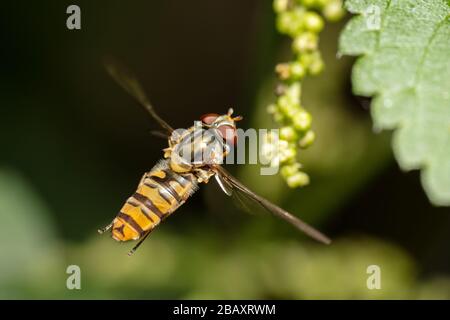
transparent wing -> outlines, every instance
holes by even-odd
[[[226,184],[228,188],[241,193],[252,200],[260,205],[268,211],[274,215],[288,222],[307,235],[316,240],[325,244],[330,244],[331,240],[326,236],[319,231],[314,228],[293,215],[264,198],[256,194],[245,186],[221,166],[214,166],[216,173],[221,176],[220,179]]]
[[[243,193],[239,192],[231,185],[219,174],[215,174],[214,176],[219,186],[225,194],[231,198],[233,203],[244,212],[246,212],[250,214],[254,214],[258,212],[265,211],[263,208],[254,201],[243,195]]]
[[[143,105],[150,114],[159,124],[160,126],[172,134],[173,128],[157,114],[146,95],[138,80],[129,70],[114,59],[109,57],[104,60],[105,67],[111,76],[121,87],[135,98],[139,103]]]
[[[254,215],[255,214],[263,213],[267,213],[267,210],[252,199],[245,195],[244,193],[240,192],[235,188],[224,178],[219,174],[215,174],[214,176],[219,186],[224,192],[228,196],[230,197],[234,205],[240,209],[244,212]]]

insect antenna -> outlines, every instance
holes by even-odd
[[[157,130],[154,130],[150,131],[150,134],[154,136],[159,138],[166,139],[168,138],[168,135],[165,133]]]

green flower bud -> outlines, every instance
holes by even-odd
[[[293,17],[291,12],[285,11],[278,14],[277,17],[276,23],[277,29],[280,33],[289,33],[289,31],[292,25],[293,21]]]
[[[295,108],[292,108],[288,110],[287,111],[285,115],[285,116],[289,122],[292,122],[292,120],[297,113],[301,110],[301,107],[298,105],[296,105]]]
[[[300,111],[295,114],[292,120],[293,122],[294,128],[300,131],[305,131],[309,129],[311,125],[312,119],[311,115],[308,112],[304,111]]]
[[[303,64],[306,68],[309,68],[310,64],[313,62],[314,58],[314,54],[309,52],[305,52],[307,53],[303,53],[298,57],[298,61]]]
[[[271,104],[267,106],[267,112],[270,114],[275,114],[278,110],[277,106],[275,104]]]
[[[312,75],[317,75],[323,71],[325,66],[320,54],[316,54],[318,55],[314,55],[312,60],[308,68],[309,73]]]
[[[303,53],[307,51],[309,51],[316,50],[318,46],[318,38],[316,34],[311,32],[304,32],[295,38],[292,45],[292,49],[297,53]]]
[[[301,84],[298,82],[294,82],[286,88],[286,95],[289,96],[292,101],[295,101],[299,103],[297,104],[300,104],[301,88]]]
[[[275,71],[280,79],[282,80],[286,80],[290,78],[291,74],[291,69],[289,64],[287,63],[280,63],[276,65],[275,70]]]
[[[334,22],[338,21],[345,15],[345,11],[341,0],[333,0],[328,3],[327,3],[323,9],[323,14],[328,21]]]
[[[290,78],[295,81],[296,80],[298,80],[304,77],[306,73],[306,68],[299,62],[294,62],[290,64]]]
[[[308,8],[312,8],[317,6],[318,2],[317,0],[297,0],[298,3]]]
[[[289,1],[290,0],[274,0],[273,4],[273,8],[276,13],[280,13],[287,10],[288,9]]]
[[[295,141],[298,137],[297,133],[294,128],[293,128],[289,126],[285,126],[280,129],[280,138],[284,140],[291,141],[289,142]]]
[[[293,175],[287,178],[286,181],[289,187],[293,188],[305,186],[305,185],[309,184],[309,177],[306,173],[302,172],[298,172]]]
[[[321,16],[314,12],[306,12],[304,16],[304,24],[306,29],[312,32],[316,33],[320,32],[323,28],[324,26],[324,22],[322,17]]]
[[[297,9],[293,11],[283,11],[277,15],[277,28],[280,33],[289,34],[287,35],[294,36],[301,31],[303,27],[302,23],[304,10],[300,9]]]
[[[278,123],[282,123],[285,119],[284,115],[282,113],[278,112],[276,112],[273,116],[274,120]]]
[[[314,142],[315,138],[315,133],[312,131],[310,130],[306,132],[306,133],[299,142],[300,149],[301,148],[306,148],[310,146]]]
[[[286,179],[298,173],[301,166],[298,162],[294,162],[293,164],[285,165],[282,166],[280,170],[281,175]]]
[[[286,95],[282,95],[284,96],[280,96],[277,100],[277,103],[279,110],[282,114],[286,116],[290,116],[298,112],[299,104],[294,101],[288,96]]]
[[[288,148],[281,150],[279,155],[280,161],[280,163],[286,163],[291,161],[294,160],[297,154],[297,152],[295,146],[289,146]],[[279,140],[282,141],[284,140]]]
[[[293,18],[296,22],[296,33],[302,32],[301,31],[303,27],[304,13],[305,15],[306,11],[303,7],[298,7],[298,6],[293,10],[292,11]]]
[[[280,112],[285,113],[292,107],[291,105],[290,100],[286,95],[282,95],[284,96],[280,96],[277,100],[277,104]]]
[[[278,137],[278,146],[280,152],[283,152],[289,148],[290,146],[289,142],[285,140],[279,138],[280,137],[275,134],[272,135],[275,137],[274,140],[275,142]]]

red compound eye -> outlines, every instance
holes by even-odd
[[[223,125],[218,127],[218,130],[223,139],[225,140],[228,145],[232,146],[236,145],[237,141],[237,135],[236,128],[232,126],[227,125]]]
[[[206,124],[210,124],[214,122],[219,115],[215,113],[209,113],[205,114],[200,117],[201,121],[205,123]]]

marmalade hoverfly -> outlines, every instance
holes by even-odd
[[[200,183],[208,183],[209,179],[214,177],[223,191],[229,196],[233,193],[241,193],[249,199],[257,203],[276,216],[282,218],[309,236],[322,243],[329,244],[330,239],[317,230],[293,215],[253,192],[240,182],[221,166],[223,158],[237,142],[236,124],[242,117],[232,117],[233,110],[229,109],[227,114],[207,114],[201,117],[201,121],[187,130],[175,130],[155,112],[136,78],[116,62],[110,61],[105,64],[109,74],[116,80],[119,85],[140,102],[165,131],[169,146],[164,150],[164,159],[160,160],[150,171],[144,174],[135,192],[125,203],[114,220],[107,226],[98,232],[102,233],[111,229],[112,238],[118,241],[140,240],[129,253],[130,256],[138,248],[155,227],[177,209],[197,190]],[[203,158],[204,150],[208,150],[207,159]]]

